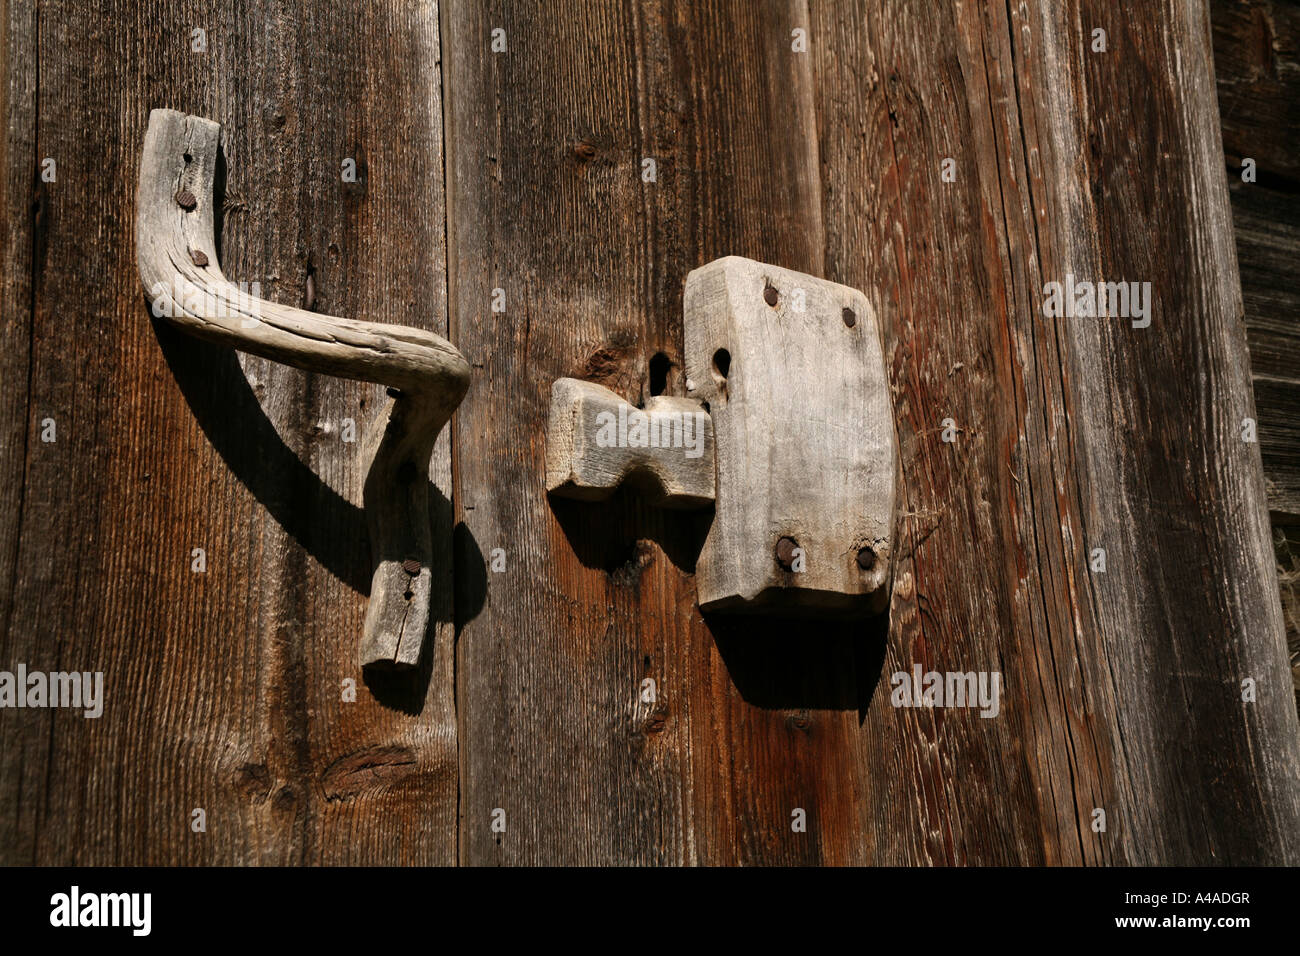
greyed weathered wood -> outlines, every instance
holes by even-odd
[[[880,105],[860,139],[839,135],[854,122],[847,108],[821,111],[829,196],[844,197],[840,214],[828,210],[828,271],[896,290],[885,309],[886,339],[894,343],[913,566],[900,567],[888,671],[919,659],[936,668],[997,666],[1008,688],[1003,721],[943,721],[902,711],[888,747],[948,783],[925,810],[931,859],[1164,862],[1293,861],[1298,851],[1297,738],[1269,550],[1258,446],[1240,441],[1241,418],[1254,415],[1221,161],[1205,10],[1199,4],[1173,4],[1139,21],[1118,18],[1110,5],[1084,3],[1029,11],[970,7],[951,31],[936,31],[921,18],[857,15],[878,27],[860,48],[847,28],[819,48],[838,78],[865,77]],[[1156,311],[1149,329],[1118,319],[1046,319],[1042,312],[1044,282],[1079,277],[1152,281]],[[878,190],[854,191],[873,169],[866,156],[892,156]],[[964,430],[954,446],[935,440],[936,418],[949,414]],[[941,182],[939,159],[956,158],[957,182]],[[1091,52],[1093,28],[1107,29],[1108,53]],[[1241,682],[1258,681],[1259,701],[1243,705]],[[1091,830],[1093,807],[1107,810],[1106,834]],[[1093,550],[1106,551],[1106,573],[1091,570]],[[963,91],[952,100],[931,93],[936,87]],[[884,820],[879,836],[889,840],[898,827]]]
[[[1300,290],[1295,289],[1296,264],[1300,259],[1300,37],[1300,6],[1290,0],[1215,0],[1211,4],[1216,79],[1254,388],[1259,418],[1258,435],[1274,532],[1275,550],[1295,686],[1300,696],[1300,620],[1294,543],[1300,531]]]
[[[1295,287],[1296,263],[1300,261],[1300,193],[1280,192],[1261,185],[1241,182],[1237,175],[1229,171],[1237,255],[1240,268],[1254,389],[1259,419],[1258,433],[1270,508],[1280,523],[1300,524],[1300,291]]]
[[[1216,76],[1255,393],[1259,414],[1259,437],[1270,506],[1280,523],[1300,523],[1300,318],[1300,294],[1295,287],[1296,264],[1300,257],[1300,83],[1300,7],[1293,2],[1216,0],[1211,4]],[[1250,182],[1243,178],[1247,158],[1255,164]]]
[[[210,120],[165,109],[152,110],[142,152],[136,202],[136,249],[142,283],[153,313],[197,337],[303,369],[386,385],[392,398],[365,442],[366,479],[363,497],[374,569],[359,657],[361,667],[417,667],[428,628],[433,578],[427,470],[437,436],[468,388],[469,368],[462,355],[443,338],[425,330],[333,317],[264,300],[231,283],[222,273],[215,244],[213,179],[218,165],[220,125]]]
[[[646,399],[644,410],[636,408],[602,385],[561,377],[552,386],[546,437],[546,491],[557,496],[590,501],[605,501],[627,481],[655,503],[666,507],[685,508],[711,507],[715,497],[715,452],[711,420],[701,404],[695,400],[661,395]]]
[[[688,274],[684,296],[685,367],[688,392],[709,406],[717,436],[717,508],[696,565],[698,600],[703,612],[785,613],[795,618],[859,617],[888,608],[895,519],[897,460],[894,423],[878,323],[869,300],[858,290],[779,267],[734,256],[704,265]]]
[[[316,376],[196,341],[151,318],[138,281],[133,238],[135,184],[149,109],[167,107],[219,119],[225,131],[216,189],[225,199],[216,243],[228,278],[260,283],[263,298],[301,307],[310,273],[318,311],[445,333],[440,81],[436,5],[399,0],[357,8],[319,2],[291,10],[257,0],[217,11],[205,3],[73,5],[10,5],[4,80],[20,117],[24,95],[39,107],[36,146],[19,122],[5,157],[7,224],[29,240],[4,253],[6,284],[33,276],[34,311],[14,328],[7,294],[4,315],[22,362],[11,379],[28,397],[6,407],[3,434],[22,428],[27,442],[15,449],[27,477],[17,514],[6,498],[6,560],[17,559],[0,583],[9,602],[0,666],[105,671],[105,716],[91,721],[72,711],[0,711],[0,859],[10,863],[437,863],[455,858],[456,758],[450,612],[450,508],[432,488],[436,632],[430,635],[429,686],[367,690],[355,661],[371,570],[362,498],[364,444],[384,413],[383,387]],[[57,159],[58,182],[41,185],[36,177],[36,154]],[[435,482],[448,489],[448,441],[432,462]],[[39,420],[56,419],[58,442],[41,443]],[[207,833],[190,832],[191,810],[206,809]],[[206,549],[206,573],[191,572],[193,548]],[[341,701],[343,679],[358,683],[356,704]],[[356,160],[356,182],[340,178],[345,157]],[[347,418],[356,423],[356,442],[343,442]],[[200,28],[207,51],[193,50]]]

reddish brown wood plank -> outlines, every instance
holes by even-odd
[[[40,428],[41,410],[32,406],[27,385],[31,344],[33,259],[42,253],[40,242],[45,221],[45,190],[36,132],[36,64],[28,54],[35,42],[36,20],[34,7],[6,4],[0,7],[0,105],[6,132],[0,143],[0,261],[5,265],[0,276],[0,369],[7,387],[0,389],[0,528],[0,622],[8,621],[12,613],[12,593],[18,570],[17,553],[25,490],[26,455],[29,429]],[[11,749],[0,760],[15,759]]]
[[[858,764],[850,746],[857,721],[853,669],[861,642],[751,622],[706,626],[698,615],[690,569],[699,545],[699,524],[649,509],[632,494],[597,507],[543,497],[544,423],[551,380],[564,374],[601,381],[634,401],[648,393],[648,364],[658,350],[670,358],[669,392],[681,395],[681,299],[686,272],[714,258],[734,253],[818,274],[821,270],[820,205],[810,58],[791,52],[791,30],[804,14],[782,4],[649,4],[553,8],[449,6],[446,28],[451,115],[454,339],[482,366],[457,423],[457,500],[481,552],[504,549],[507,571],[489,574],[489,602],[460,635],[458,665],[463,791],[463,862],[848,862],[859,858]],[[790,832],[795,807],[812,820],[808,834]],[[504,29],[508,52],[491,54],[492,28]],[[657,681],[657,704],[638,699],[645,678]],[[506,290],[505,314],[489,312],[493,288]],[[642,182],[642,159],[655,158],[658,182]],[[506,833],[492,833],[491,813],[506,810]],[[557,51],[582,50],[560,70],[553,69]]]
[[[105,715],[94,721],[70,711],[3,711],[6,769],[0,782],[0,855],[9,863],[193,863],[442,862],[455,858],[456,756],[450,632],[450,509],[439,495],[443,604],[429,691],[388,692],[381,706],[355,671],[370,568],[360,503],[364,430],[383,404],[379,388],[310,375],[193,341],[150,320],[140,290],[133,245],[134,187],[149,108],[165,105],[220,121],[227,168],[222,260],[230,278],[258,282],[267,298],[302,305],[309,272],[321,310],[445,331],[440,83],[436,7],[404,0],[354,11],[323,3],[290,12],[262,2],[219,13],[206,4],[111,5],[92,14],[76,4],[41,2],[27,41],[13,33],[10,70],[29,62],[39,71],[39,150],[58,159],[59,181],[46,188],[30,355],[30,409],[58,421],[58,443],[45,444],[27,430],[27,477],[4,642],[4,665],[105,672]],[[28,190],[11,202],[30,203],[31,147],[5,171]],[[446,441],[434,460],[445,491],[449,461]],[[207,573],[190,571],[194,547],[206,548]],[[342,679],[358,680],[357,703],[342,702]],[[191,833],[191,810],[206,810],[207,833]],[[357,182],[340,179],[343,157],[357,160]],[[356,420],[358,442],[340,441],[344,418]],[[206,52],[193,51],[195,29],[205,31]]]

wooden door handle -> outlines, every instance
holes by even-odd
[[[448,341],[426,330],[333,317],[263,300],[232,284],[222,273],[214,241],[213,182],[217,163],[219,124],[204,118],[158,108],[151,112],[143,151],[137,197],[136,224],[137,257],[141,280],[158,313],[190,334],[302,369],[387,385],[391,395],[384,430],[365,444],[369,465],[363,495],[374,568],[361,652],[361,665],[411,667],[418,662],[428,621],[432,580],[427,470],[437,435],[467,392],[470,370],[465,358]]]
[[[688,398],[653,397],[639,410],[601,385],[563,378],[553,383],[547,441],[546,486],[550,494],[586,500],[605,498],[626,479],[646,488],[666,507],[715,507],[715,514],[696,565],[697,594],[702,611],[779,612],[808,617],[857,618],[887,610],[892,579],[898,456],[888,375],[874,309],[860,290],[740,257],[724,257],[692,272],[686,279],[683,324]]]

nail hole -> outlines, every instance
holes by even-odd
[[[765,288],[763,295],[765,301],[769,306],[774,307],[777,305],[779,295],[776,288],[769,284]]]
[[[731,357],[729,353],[726,349],[718,349],[713,356],[713,367],[720,380],[725,382],[729,375],[729,371],[731,362]]]
[[[853,328],[856,323],[856,317],[854,312],[851,308],[845,307],[842,311],[842,319],[846,327]]]
[[[650,394],[654,396],[662,395],[666,391],[667,378],[671,363],[666,354],[658,351],[649,361],[649,372]]]
[[[183,154],[184,163],[188,164],[193,161],[192,155],[187,152]]]

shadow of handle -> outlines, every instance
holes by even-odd
[[[170,110],[152,110],[146,135],[137,194],[136,227],[137,259],[142,282],[156,313],[189,334],[306,370],[383,384],[397,394],[388,406],[385,428],[367,447],[368,469],[363,498],[374,567],[361,651],[362,666],[416,667],[430,611],[432,550],[427,495],[428,467],[435,440],[468,389],[469,364],[449,342],[425,330],[323,315],[259,299],[225,279],[215,248],[213,183],[216,175],[220,127],[216,122]]]

